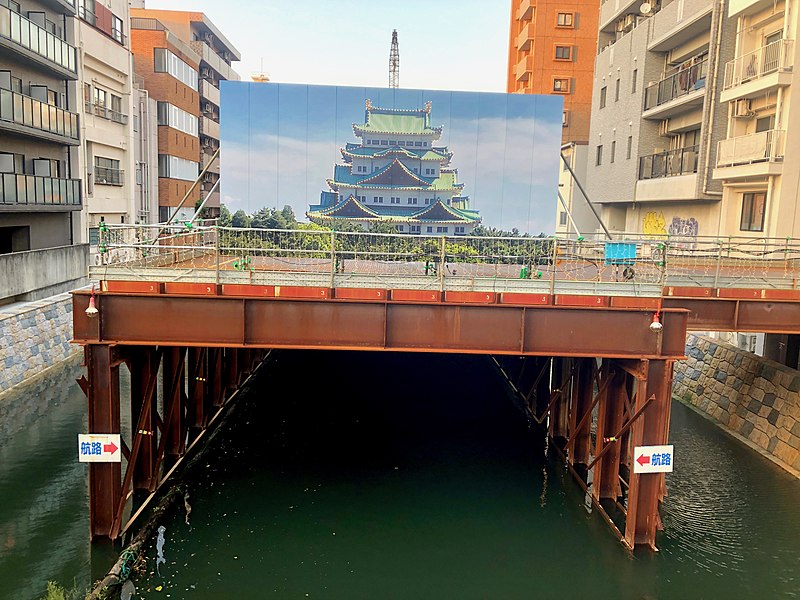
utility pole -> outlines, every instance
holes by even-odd
[[[389,88],[399,88],[399,49],[397,31],[393,29],[391,44],[389,63]]]

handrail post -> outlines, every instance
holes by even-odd
[[[717,260],[714,281],[714,286],[713,284],[714,289],[718,289],[719,278],[720,274],[721,267],[722,253],[722,240],[717,240],[718,248]]]
[[[444,291],[444,277],[446,254],[446,236],[443,235],[441,238],[440,255],[440,263],[438,268],[438,272],[440,283],[440,291]]]
[[[217,222],[215,225],[215,260],[216,266],[215,270],[216,276],[216,285],[220,285],[220,232],[219,225]]]
[[[335,244],[335,230],[331,228],[330,239],[330,262],[331,260],[330,271],[331,275],[330,282],[330,288],[333,289],[334,288],[336,267]]]
[[[553,246],[551,260],[551,268],[550,291],[551,297],[554,293],[555,287],[555,280],[557,264],[557,260],[558,238],[553,237]]]

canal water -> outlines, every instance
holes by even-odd
[[[669,476],[659,553],[626,553],[557,460],[549,459],[542,439],[528,428],[487,358],[420,354],[280,352],[259,371],[188,483],[191,513],[177,512],[165,519],[163,562],[156,571],[156,547],[148,549],[148,570],[135,581],[140,595],[147,598],[413,598],[496,599],[537,598],[772,598],[800,596],[800,482],[731,438],[701,417],[676,402],[673,406],[671,440],[676,446],[676,472]],[[54,386],[53,405],[0,444],[0,598],[37,598],[50,578],[70,587],[86,585],[112,563],[109,548],[90,549],[87,538],[85,468],[76,464],[74,434],[84,426],[85,403],[69,372]]]

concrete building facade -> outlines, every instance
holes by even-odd
[[[556,94],[564,97],[562,140],[564,142],[588,142],[593,80],[593,66],[597,43],[598,0],[511,0],[511,13],[507,89],[508,93]]]
[[[84,137],[81,155],[82,172],[87,209],[84,213],[90,246],[96,251],[99,223],[126,224],[140,221],[133,199],[134,180],[133,99],[132,91],[133,69],[129,40],[129,9],[127,0],[109,0],[105,5],[93,0],[78,0],[77,41],[80,54],[81,120]]]
[[[80,242],[82,232],[79,215],[83,205],[80,180],[79,151],[81,140],[78,111],[79,58],[75,43],[75,0],[4,0],[0,5],[0,252],[5,253],[56,247]]]
[[[156,102],[159,127],[159,194],[160,220],[169,219],[201,170],[208,167],[201,183],[191,193],[177,218],[190,218],[198,202],[204,201],[209,216],[219,215],[219,189],[209,196],[219,178],[219,159],[210,160],[220,144],[219,115],[220,94],[219,85],[221,80],[239,80],[239,76],[231,67],[232,62],[240,59],[239,52],[203,13],[133,8],[131,12],[136,72],[143,78],[145,87]],[[162,53],[169,56],[163,73],[158,62]],[[169,80],[179,79],[180,84],[176,85]]]
[[[721,66],[733,57],[735,33],[730,30],[725,3],[710,3],[706,0],[665,0],[652,4],[623,0],[608,0],[600,6],[599,52],[596,61],[587,181],[590,198],[603,205],[603,219],[610,230],[660,235],[669,234],[691,238],[718,234],[723,185],[712,177],[719,141],[725,136],[727,107],[719,103],[721,88],[716,76]]]
[[[798,11],[789,1],[767,2],[763,0],[731,0],[728,6],[728,18],[731,30],[735,33],[735,55],[722,66],[718,74],[725,114],[721,120],[725,128],[723,139],[718,142],[716,162],[712,178],[724,187],[719,220],[721,231],[733,235],[745,235],[781,238],[800,236],[800,204],[797,191],[800,184],[800,119],[799,74],[793,68],[798,62]]]

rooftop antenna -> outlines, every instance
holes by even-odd
[[[399,47],[398,43],[397,30],[394,29],[392,35],[389,63],[389,88],[399,88]]]
[[[262,83],[270,82],[270,78],[267,72],[264,71],[263,60],[263,56],[261,59],[261,67],[260,71],[251,74],[252,81]]]

